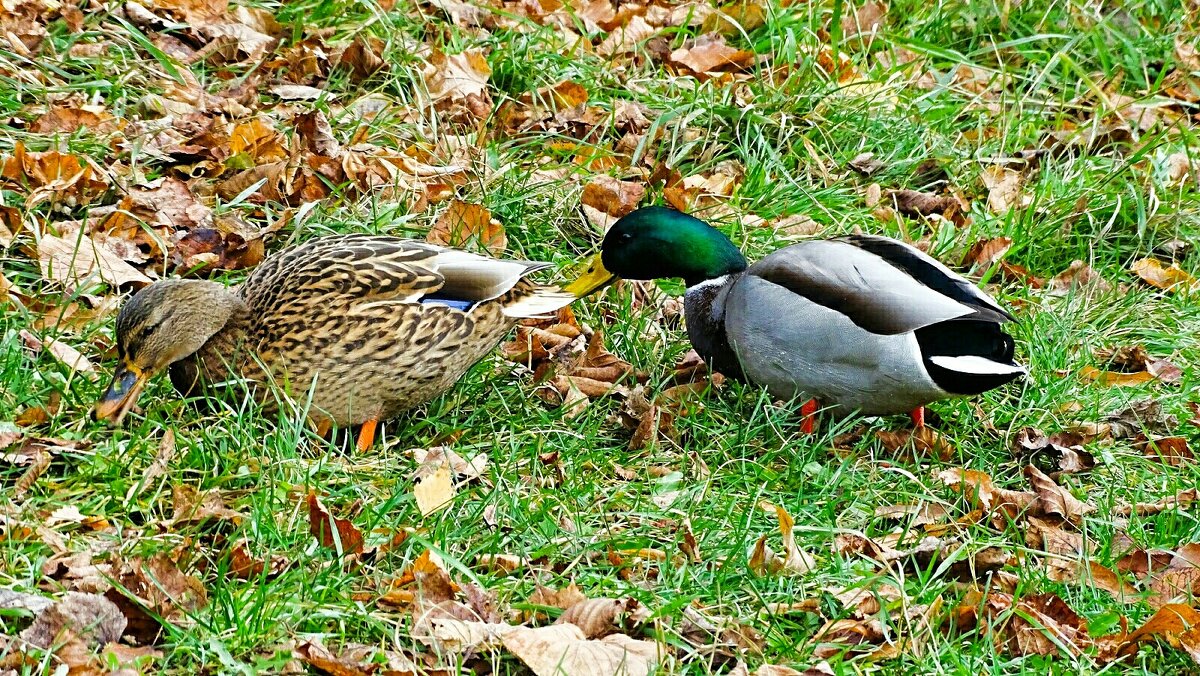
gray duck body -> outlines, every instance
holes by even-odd
[[[719,371],[765,387],[774,396],[786,400],[815,398],[837,414],[887,415],[908,412],[932,401],[982,392],[1019,377],[1025,370],[1012,361],[1013,343],[999,326],[1012,318],[990,297],[919,250],[888,238],[860,236],[840,239],[804,242],[778,250],[743,271],[689,287],[684,306],[692,345]]]

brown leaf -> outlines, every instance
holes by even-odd
[[[283,556],[270,556],[267,561],[257,556],[252,553],[249,540],[243,538],[238,540],[228,549],[229,563],[228,573],[236,578],[246,580],[255,580],[264,576],[273,577],[282,572],[288,566],[288,562]]]
[[[1109,366],[1117,370],[1125,372],[1146,372],[1158,380],[1170,384],[1176,383],[1182,379],[1183,373],[1182,369],[1168,360],[1151,357],[1142,345],[1130,345],[1117,348],[1098,349],[1094,353],[1097,359],[1108,362]]]
[[[752,66],[755,59],[755,52],[740,49],[727,45],[723,36],[719,34],[711,33],[696,38],[690,47],[682,47],[671,52],[668,57],[670,63],[687,68],[702,79],[706,79],[716,72],[734,72],[744,70]]]
[[[49,649],[69,634],[91,647],[119,641],[127,625],[127,620],[119,608],[104,596],[92,593],[68,592],[62,599],[39,612],[32,624],[21,633],[21,638],[42,649]]]
[[[714,12],[705,17],[701,26],[701,32],[719,32],[728,36],[738,36],[746,34],[765,24],[767,9],[764,0],[734,0],[721,6]]]
[[[984,622],[994,634],[997,645],[1010,655],[1058,655],[1063,650],[1074,657],[1080,655],[1093,644],[1087,630],[1087,623],[1055,594],[1044,594],[1024,597],[1018,600],[1005,593],[995,592],[985,595],[974,591],[967,594],[962,603],[954,612],[953,621],[959,630],[969,630]]]
[[[55,105],[34,121],[29,128],[32,133],[47,134],[58,132],[73,133],[81,129],[86,129],[96,134],[109,134],[117,130],[121,124],[109,113],[93,106],[77,108],[71,108]]]
[[[287,159],[289,153],[282,135],[262,117],[257,117],[247,121],[238,123],[233,129],[229,138],[229,153],[234,156],[243,155],[251,160],[254,165],[276,162]]]
[[[678,635],[695,650],[697,655],[716,662],[744,657],[747,653],[761,656],[765,647],[765,640],[756,630],[734,618],[718,616],[709,613],[700,607],[696,601],[683,607],[682,620],[678,626]]]
[[[190,484],[176,484],[172,490],[173,516],[168,523],[173,528],[197,526],[209,522],[229,521],[233,526],[239,524],[245,515],[226,507],[220,492],[216,490],[208,491],[202,493]]]
[[[1153,503],[1137,503],[1133,505],[1114,507],[1111,513],[1116,516],[1129,516],[1135,514],[1142,516],[1155,514],[1174,509],[1186,509],[1193,503],[1200,499],[1200,489],[1194,488],[1188,488],[1180,491],[1175,495]]]
[[[432,448],[418,469],[414,479],[413,494],[422,516],[428,516],[448,506],[453,500],[456,494],[450,461],[446,453],[434,452]]]
[[[577,676],[610,676],[617,673],[626,676],[648,676],[654,663],[659,659],[658,647],[654,642],[635,640],[624,634],[614,634],[601,640],[589,640],[577,626],[567,623],[537,628],[509,627],[500,635],[504,647],[520,659],[538,676],[557,676],[562,673]]]
[[[847,647],[856,647],[861,646],[872,647],[882,644],[886,638],[882,623],[876,617],[867,619],[840,619],[830,620],[815,633],[814,640],[820,642],[815,652],[818,657],[827,657],[842,651]]]
[[[1025,491],[1015,491],[996,487],[988,474],[979,471],[955,468],[938,472],[936,477],[948,486],[957,487],[982,509],[988,512],[1001,512],[1008,518],[1014,518],[1020,513],[1034,506],[1038,499],[1036,493]]]
[[[1166,266],[1156,258],[1143,258],[1133,263],[1129,269],[1150,286],[1169,291],[1187,291],[1195,289],[1199,283],[1192,275],[1178,267],[1174,262]]]
[[[884,27],[888,7],[887,3],[877,0],[868,0],[852,14],[847,13],[841,17],[841,26],[844,39],[848,41],[853,40],[865,41],[868,37],[872,37]]]
[[[1152,594],[1147,600],[1153,607],[1159,607],[1176,600],[1192,602],[1196,594],[1200,593],[1200,544],[1189,544],[1177,549],[1166,567],[1154,572],[1148,580],[1148,586]]]
[[[635,15],[623,26],[615,27],[595,49],[596,53],[602,56],[611,57],[635,51],[640,44],[656,34],[657,30],[653,27],[640,15]],[[609,4],[606,0],[603,4]]]
[[[319,499],[315,491],[310,491],[307,497],[307,503],[309,512],[310,532],[323,547],[331,548],[343,555],[362,553],[364,542],[362,534],[349,519],[341,519],[332,515]]]
[[[571,583],[558,590],[538,585],[527,601],[528,605],[545,606],[565,610],[588,599],[576,584]],[[527,611],[527,619],[545,619],[544,613]]]
[[[1175,557],[1175,553],[1167,550],[1147,550],[1136,547],[1123,555],[1117,562],[1117,569],[1122,572],[1130,573],[1138,577],[1142,577],[1167,567]]]
[[[1160,381],[1169,384],[1175,384],[1181,381],[1183,377],[1183,371],[1180,367],[1165,359],[1156,359],[1149,362],[1146,367],[1147,372]]]
[[[648,617],[650,612],[631,596],[618,599],[602,598],[581,600],[568,608],[557,620],[557,624],[570,623],[580,628],[588,639],[600,638],[619,632],[629,632]]]
[[[1119,635],[1104,637],[1101,641],[1106,639],[1114,645],[1110,654],[1104,654],[1109,660],[1136,654],[1142,643],[1151,638],[1162,638],[1172,645],[1185,648],[1197,663],[1197,649],[1200,645],[1200,611],[1183,604],[1168,604],[1163,606],[1142,626],[1126,636]]]
[[[1049,282],[1048,287],[1052,295],[1066,295],[1074,290],[1089,295],[1108,293],[1113,286],[1091,267],[1085,264],[1080,260],[1074,260],[1068,268],[1054,277]]]
[[[1039,429],[1030,427],[1019,430],[1013,441],[1013,447],[1019,457],[1028,458],[1030,462],[1045,469],[1053,478],[1062,473],[1076,473],[1089,471],[1095,467],[1095,457],[1082,448],[1083,439],[1082,434],[1063,432],[1047,435]]]
[[[1000,261],[1012,246],[1013,240],[1009,237],[999,237],[979,240],[973,244],[965,255],[962,262],[963,266],[971,266],[973,272],[978,273],[984,272]]]
[[[1171,466],[1179,466],[1195,458],[1186,437],[1177,436],[1154,438],[1135,443],[1135,447],[1142,451],[1143,455],[1147,457],[1155,457],[1165,464]]]
[[[981,175],[982,180],[988,191],[988,207],[994,214],[1003,214],[1013,207],[1024,207],[1032,202],[1032,196],[1021,194],[1023,182],[1023,177],[1021,173],[1010,168],[995,164],[985,168]]]
[[[422,73],[425,84],[424,93],[428,95],[428,101],[439,111],[447,113],[452,117],[480,119],[486,117],[492,110],[492,100],[487,90],[487,83],[492,71],[483,52],[479,50],[466,50],[458,54],[447,55],[439,51],[434,51]]]
[[[805,574],[816,566],[815,557],[799,548],[795,540],[794,531],[795,521],[782,506],[774,506],[783,542],[783,557],[778,556],[766,543],[766,535],[762,536],[755,544],[749,556],[749,568],[758,575],[793,574]]]
[[[1146,371],[1130,373],[1103,371],[1091,366],[1086,366],[1078,372],[1080,379],[1086,382],[1092,382],[1104,387],[1125,387],[1142,385],[1155,380],[1154,376]]]
[[[50,199],[65,199],[73,202],[75,206],[84,206],[109,187],[96,166],[86,158],[56,151],[34,152],[26,151],[24,144],[18,141],[14,146],[13,154],[0,161],[0,181],[31,190],[24,204],[27,211],[40,202]]]
[[[26,346],[35,351],[45,350],[61,363],[66,366],[73,372],[78,372],[94,378],[98,373],[93,364],[77,350],[63,342],[53,338],[40,338],[34,335],[27,330],[23,329],[18,333]]]
[[[585,185],[581,199],[582,203],[610,216],[621,217],[635,210],[645,195],[645,184],[629,181],[622,181],[606,175],[598,175]]]
[[[938,214],[948,218],[945,214],[958,208],[954,198],[906,189],[889,191],[888,197],[892,202],[897,211],[910,216],[927,216],[931,214]]]
[[[880,430],[876,432],[876,436],[890,453],[903,456],[910,447],[920,456],[929,456],[936,457],[944,461],[949,461],[954,457],[956,450],[952,444],[943,436],[931,427],[923,426],[915,428],[896,430]]]
[[[426,237],[426,241],[440,245],[459,248],[474,248],[487,251],[494,255],[502,254],[507,245],[507,238],[503,224],[491,217],[491,212],[484,206],[455,199],[441,215]]]
[[[136,557],[113,567],[118,573],[114,576],[119,585],[108,590],[104,595],[119,607],[129,622],[126,634],[145,644],[156,643],[163,634],[163,623],[176,623],[188,613],[203,607],[208,603],[207,591],[198,578],[182,572],[177,562],[177,554],[160,553],[148,558]]]
[[[370,676],[374,674],[393,674],[397,675],[427,673],[424,664],[419,665],[407,655],[398,651],[381,649],[377,646],[349,643],[342,644],[336,653],[327,648],[319,639],[313,638],[306,641],[295,648],[292,654],[322,673],[332,676]]]
[[[426,550],[397,578],[393,580],[388,591],[379,598],[380,603],[401,607],[417,606],[417,610],[425,610],[454,602],[459,586],[452,581],[440,557],[431,550]]]
[[[1141,345],[1126,345],[1116,348],[1103,348],[1094,350],[1093,353],[1097,360],[1105,362],[1112,369],[1128,372],[1144,371],[1151,358],[1145,348]]]
[[[1078,500],[1069,491],[1055,483],[1046,475],[1032,465],[1027,465],[1024,470],[1024,474],[1031,484],[1036,495],[1036,500],[1032,511],[1039,515],[1047,515],[1077,524],[1081,522],[1083,515],[1096,510],[1094,506]]]
[[[38,255],[43,277],[63,283],[70,291],[87,282],[92,283],[102,282],[115,287],[130,285],[136,288],[149,284],[152,280],[104,246],[99,245],[86,235],[79,235],[79,241],[60,238],[46,233],[38,242]]]

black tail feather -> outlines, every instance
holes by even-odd
[[[986,374],[975,374],[959,372],[939,366],[931,361],[931,357],[942,356],[952,357],[977,356],[1003,364],[1014,365],[1015,342],[996,322],[968,318],[942,322],[918,329],[915,333],[927,372],[937,385],[948,392],[960,395],[975,395],[1000,386],[1015,379],[1020,373]]]

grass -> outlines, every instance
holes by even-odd
[[[1030,206],[991,214],[979,176],[987,160],[1042,147],[1047,132],[1112,119],[1106,98],[1157,91],[1173,62],[1174,39],[1187,35],[1181,2],[1134,1],[1116,8],[1081,2],[936,3],[896,0],[869,51],[841,43],[865,82],[837,83],[815,59],[839,3],[767,3],[764,23],[730,42],[769,57],[747,81],[671,78],[643,50],[616,63],[571,49],[559,32],[520,18],[489,31],[460,28],[433,7],[302,0],[255,4],[274,13],[294,42],[323,27],[330,45],[364,34],[381,39],[389,68],[362,82],[338,73],[321,87],[337,98],[319,101],[343,142],[362,124],[345,105],[367,94],[384,95],[401,105],[369,122],[365,139],[402,150],[414,145],[445,154],[448,136],[479,131],[415,113],[424,62],[414,43],[442,50],[483,49],[492,70],[490,92],[496,106],[567,79],[583,83],[602,116],[582,142],[607,153],[622,136],[612,112],[623,101],[646,105],[658,141],[638,147],[639,158],[666,162],[687,177],[736,161],[746,175],[713,219],[754,259],[787,242],[774,229],[746,226],[736,216],[808,214],[830,235],[854,230],[932,240],[931,253],[952,264],[978,238],[1012,237],[1009,260],[1047,278],[1082,259],[1119,287],[1106,294],[1055,296],[1011,282],[993,288],[1001,302],[1020,309],[1012,331],[1031,376],[1021,385],[933,406],[957,452],[951,460],[893,458],[870,433],[850,449],[832,452],[830,424],[815,438],[800,435],[796,409],[737,382],[705,396],[701,411],[679,421],[682,442],[630,452],[627,432],[611,420],[621,402],[599,399],[571,421],[533,395],[530,376],[495,354],[476,366],[454,390],[420,410],[385,425],[382,441],[366,456],[320,440],[294,418],[265,416],[250,404],[227,400],[209,412],[178,400],[162,378],[120,430],[96,424],[87,415],[103,384],[72,373],[46,353],[31,354],[15,336],[39,322],[40,312],[9,305],[0,311],[0,422],[58,398],[62,405],[35,434],[90,442],[87,452],[62,452],[26,497],[3,508],[8,520],[37,524],[64,504],[108,521],[108,531],[58,524],[72,549],[112,548],[126,556],[169,552],[204,581],[210,603],[164,637],[163,672],[259,673],[282,670],[290,656],[275,648],[298,636],[420,648],[408,633],[412,619],[370,602],[426,547],[442,554],[457,579],[478,581],[506,608],[522,604],[536,585],[578,584],[589,596],[631,595],[653,612],[656,637],[677,649],[663,673],[707,673],[716,666],[679,639],[682,609],[691,603],[747,623],[763,635],[764,650],[747,661],[812,666],[821,620],[812,614],[762,615],[764,604],[815,599],[832,618],[848,616],[831,593],[886,583],[902,588],[913,606],[943,600],[945,609],[921,635],[924,651],[877,663],[833,657],[835,673],[1179,673],[1196,668],[1181,651],[1155,644],[1121,665],[1101,666],[1087,657],[1010,657],[995,651],[988,628],[959,635],[939,630],[963,590],[940,565],[905,573],[830,554],[834,535],[854,530],[878,537],[897,529],[875,511],[887,505],[930,503],[964,515],[968,502],[932,477],[951,466],[983,470],[1007,488],[1026,486],[1009,439],[1026,425],[1052,430],[1100,418],[1150,396],[1184,422],[1194,399],[1200,303],[1137,283],[1127,266],[1170,240],[1200,236],[1200,194],[1196,181],[1168,184],[1165,158],[1198,142],[1188,120],[1139,132],[1121,148],[1042,156],[1024,189]],[[599,239],[578,209],[581,186],[594,173],[548,145],[573,138],[561,130],[508,132],[490,124],[472,140],[471,177],[458,196],[485,204],[507,227],[509,256],[550,261],[564,272]],[[128,29],[96,12],[77,35],[55,22],[47,38],[53,53],[100,37],[112,43],[103,55],[34,60],[0,46],[0,109],[5,119],[31,120],[30,107],[73,95],[100,101],[114,115],[132,119],[174,65]],[[1094,471],[1062,479],[1074,493],[1098,506],[1082,526],[1100,564],[1114,566],[1113,538],[1122,531],[1143,547],[1171,549],[1200,539],[1196,511],[1173,510],[1120,522],[1110,514],[1115,505],[1157,501],[1200,482],[1195,462],[1173,467],[1144,457],[1126,441],[1088,446],[1101,462]],[[627,291],[580,303],[580,319],[605,330],[609,348],[649,374],[648,390],[662,389],[688,344],[683,330],[657,322],[654,308],[634,309]],[[326,232],[362,231],[421,237],[438,215],[336,186],[304,222],[272,239],[271,249]],[[246,517],[226,535],[290,562],[279,576],[236,580],[210,529],[169,527],[175,486],[218,491]],[[488,454],[486,481],[463,489],[449,509],[422,519],[412,494],[413,449],[459,432],[456,452]],[[924,190],[927,160],[937,161],[952,186],[976,198],[963,228],[904,217],[882,223],[862,199],[868,183]],[[374,541],[409,531],[403,546],[364,566],[343,566],[309,534],[304,496],[313,489],[335,506],[359,505],[353,522]],[[1184,368],[1181,385],[1103,388],[1076,377],[1096,349],[1136,343]],[[1122,604],[1091,585],[1054,583],[1036,564],[1016,567],[1019,594],[1055,592],[1088,621],[1094,636],[1117,630],[1120,615],[1136,627],[1154,612],[1144,599]],[[778,546],[774,515],[757,506],[763,501],[784,506],[796,520],[801,547],[819,554],[818,567],[802,577],[758,576],[748,570],[748,549],[764,533]],[[57,590],[42,568],[54,551],[41,537],[0,537],[0,587]],[[11,126],[0,140],[0,150],[59,148],[111,163],[109,139],[88,130],[52,137]],[[0,254],[4,275],[55,308],[77,299],[41,277],[25,234]],[[610,564],[608,551],[649,548],[678,553],[686,520],[697,538],[702,563],[664,562],[641,572]],[[1032,557],[1019,532],[978,522],[961,533],[962,557],[991,545]],[[95,359],[113,339],[108,316],[61,333],[60,338]],[[503,577],[474,565],[482,554],[522,556],[535,564]],[[21,191],[8,184],[2,202],[18,207],[29,224],[63,219],[45,203],[25,210]],[[174,430],[177,448],[164,475],[145,480],[166,430]],[[138,154],[117,154],[131,175],[160,176],[168,169]],[[871,151],[886,166],[868,180],[844,168],[850,158]],[[281,205],[227,207],[259,224],[275,221]],[[952,76],[963,65],[1004,81],[985,90]],[[14,486],[25,468],[0,462],[0,486]],[[228,76],[199,64],[192,72],[212,89]],[[665,33],[672,49],[701,32],[684,26]],[[0,630],[17,631],[28,615],[0,613]],[[490,665],[500,673],[521,672],[519,662],[507,657]],[[537,169],[566,169],[562,180],[539,179]],[[1198,428],[1186,422],[1176,431],[1197,444]],[[927,65],[888,67],[910,53]],[[884,612],[879,618],[896,633],[907,629]],[[662,202],[662,188],[651,186],[645,202]],[[926,71],[936,85],[916,86]]]

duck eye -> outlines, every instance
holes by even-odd
[[[624,243],[629,241],[633,239],[633,235],[627,232],[625,233],[620,233],[619,240]]]

